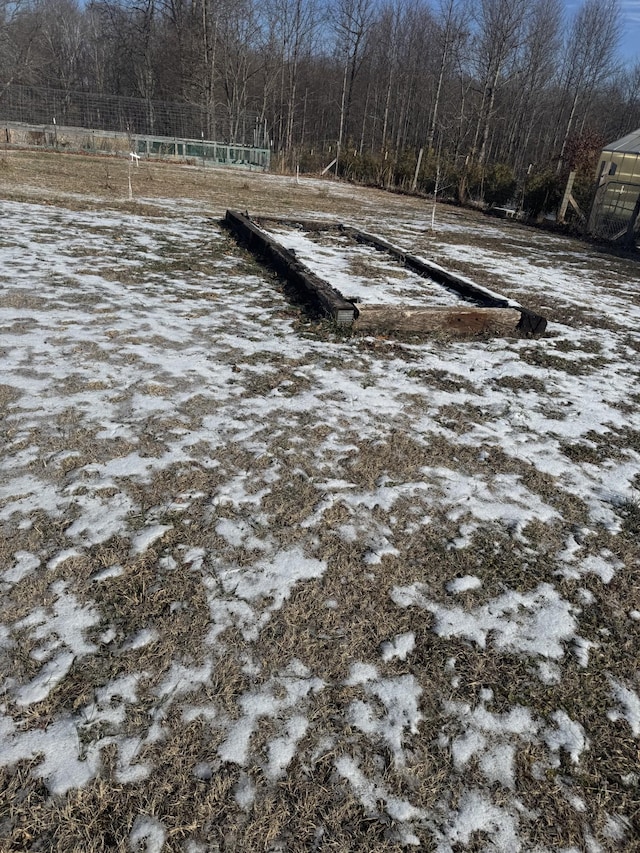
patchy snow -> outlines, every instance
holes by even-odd
[[[15,624],[15,629],[27,631],[33,640],[42,641],[31,650],[31,657],[40,662],[45,661],[44,665],[35,677],[15,691],[15,698],[19,705],[29,705],[43,700],[56,685],[66,677],[76,659],[97,651],[97,646],[85,639],[85,631],[99,623],[99,616],[92,605],[82,605],[74,595],[67,592],[66,583],[59,581],[52,586],[51,591],[55,599],[51,610],[37,609]]]
[[[131,552],[134,556],[145,552],[150,546],[164,535],[167,531],[171,529],[171,525],[152,525],[136,533],[131,540]]]
[[[396,658],[403,661],[406,660],[408,655],[412,652],[415,647],[415,635],[412,631],[404,634],[398,635],[391,640],[383,643],[381,647],[381,654],[383,661],[388,662]]]
[[[493,804],[490,798],[477,788],[471,788],[462,795],[458,808],[449,818],[449,825],[437,833],[438,840],[437,853],[451,853],[461,845],[467,846],[475,833],[481,832],[490,839],[491,849],[503,853],[518,853],[522,848],[518,835],[519,820],[517,814],[505,808]]]
[[[359,670],[352,667],[351,676],[348,682],[349,686],[362,685],[368,701],[356,700],[351,703],[347,715],[350,724],[374,739],[386,743],[394,758],[394,762],[401,767],[404,763],[404,742],[417,733],[422,714],[419,710],[419,702],[422,689],[412,674],[393,678],[370,678],[371,673],[366,669]],[[381,716],[377,711],[371,699],[377,699],[384,710]]]
[[[326,562],[306,557],[298,547],[285,551],[281,551],[277,555],[259,560],[250,567],[229,567],[225,562],[207,584],[212,590],[210,601],[212,624],[209,635],[210,642],[214,643],[220,633],[232,625],[237,625],[242,631],[246,639],[254,638],[269,619],[271,614],[282,607],[283,603],[289,596],[294,586],[301,581],[321,577],[326,569]],[[219,596],[220,586],[225,594],[224,598]]]
[[[419,845],[420,841],[411,828],[411,822],[424,817],[424,813],[409,802],[398,798],[389,793],[382,784],[369,780],[360,770],[357,762],[354,758],[345,755],[338,759],[335,764],[338,772],[350,785],[369,814],[377,815],[381,803],[390,818],[397,822],[400,828],[399,839],[402,844]]]
[[[118,564],[114,564],[94,574],[91,579],[94,581],[99,582],[112,579],[120,576],[123,574],[124,570],[122,566]]]
[[[117,785],[153,784],[155,753],[184,726],[201,727],[203,745],[189,770],[203,785],[229,770],[237,774],[228,805],[251,814],[269,789],[295,785],[294,767],[314,778],[315,762],[359,802],[367,818],[384,824],[388,841],[451,853],[472,845],[507,853],[527,849],[528,827],[537,820],[521,801],[522,773],[549,783],[580,816],[584,849],[628,844],[630,830],[624,813],[593,823],[579,771],[585,750],[596,748],[589,726],[571,705],[554,704],[568,672],[603,680],[611,702],[599,711],[605,723],[640,738],[640,702],[633,673],[599,672],[598,654],[619,637],[600,606],[628,569],[623,510],[637,497],[639,454],[637,276],[616,271],[616,289],[604,286],[607,258],[573,256],[557,238],[532,232],[530,250],[473,247],[473,261],[524,305],[532,293],[560,312],[546,339],[412,343],[399,350],[388,340],[320,340],[294,326],[290,308],[270,278],[257,275],[194,204],[174,204],[172,216],[153,220],[120,212],[69,211],[59,206],[4,202],[0,240],[0,318],[3,336],[4,451],[0,463],[0,523],[9,545],[1,567],[0,655],[5,675],[0,716],[0,767],[24,761],[54,796],[102,779],[108,749]],[[452,212],[434,237],[423,217],[388,223],[373,202],[363,207],[363,224],[420,253],[468,264],[474,229]],[[378,301],[423,299],[429,285],[376,263],[381,278],[345,276],[344,250],[309,242],[308,252],[351,295]],[[163,849],[173,825],[159,815],[139,815],[127,830],[130,850]],[[422,808],[416,773],[432,762],[425,749],[442,758],[450,775],[438,780],[438,802]],[[506,689],[490,669],[469,672],[466,658],[479,652],[504,673],[516,662],[520,679]],[[619,607],[634,647],[640,604],[630,591]],[[425,660],[442,661],[443,683],[425,683]],[[349,607],[359,651],[332,658],[350,639]],[[506,540],[512,564],[496,569],[492,559]],[[209,849],[194,838],[183,841],[185,850]],[[488,223],[484,232],[504,242],[504,232]],[[323,614],[307,620],[311,600]],[[374,265],[373,254],[361,252],[360,263]],[[550,698],[533,708],[537,689]],[[357,191],[331,186],[338,198]],[[192,266],[196,244],[203,266]],[[638,784],[629,770],[621,784]],[[362,599],[349,603],[353,584]]]
[[[278,776],[294,755],[291,746],[305,734],[307,724],[305,718],[293,711],[296,706],[301,707],[303,701],[326,686],[320,679],[313,677],[299,661],[293,660],[283,672],[265,684],[259,692],[248,692],[239,697],[238,702],[242,715],[238,720],[229,723],[228,736],[216,751],[222,761],[245,766],[249,755],[249,741],[260,720],[264,718],[277,718],[284,721],[285,733],[274,740],[270,746],[267,772],[272,777]]]
[[[495,714],[486,708],[484,702],[472,710],[470,706],[463,703],[447,702],[445,706],[445,714],[457,718],[464,726],[464,734],[451,740],[450,747],[455,769],[459,772],[463,772],[472,758],[478,755],[480,770],[489,783],[497,782],[506,788],[515,789],[515,765],[516,741],[529,742],[534,738],[539,727],[528,709],[517,706],[505,714]]]
[[[131,832],[129,836],[129,849],[135,853],[161,853],[165,844],[167,833],[165,828],[161,821],[153,817],[144,815],[140,815],[135,818]]]
[[[41,758],[33,773],[43,780],[52,794],[61,795],[74,788],[81,788],[96,776],[100,764],[97,749],[88,749],[81,758],[82,752],[77,728],[73,720],[69,718],[57,720],[45,730],[39,729],[19,733],[10,717],[4,715],[0,717],[0,733],[3,746],[0,756],[0,766],[7,766],[24,759],[32,759],[37,757]]]
[[[558,556],[566,562],[556,573],[565,578],[578,580],[585,575],[592,574],[598,577],[604,584],[608,584],[615,576],[616,572],[624,566],[623,562],[615,557],[607,548],[598,554],[589,555],[579,559],[574,556],[574,551],[580,550],[581,546],[577,545],[575,549],[568,548]]]
[[[30,552],[18,551],[13,556],[15,561],[14,565],[3,573],[2,577],[5,582],[13,584],[20,582],[23,578],[32,573],[40,564],[40,559]]]
[[[446,587],[448,591],[454,594],[464,593],[465,592],[480,588],[482,585],[481,579],[476,576],[466,575],[455,579],[447,583]]]
[[[583,751],[588,748],[588,742],[583,728],[578,722],[573,720],[563,711],[557,711],[551,716],[556,726],[547,730],[544,736],[545,741],[551,750],[555,752],[566,751],[569,755],[572,762],[577,764]]]
[[[132,651],[140,649],[153,642],[159,639],[159,635],[158,631],[152,628],[144,628],[126,640],[121,647],[121,651]]]
[[[408,587],[392,589],[391,598],[400,607],[417,607],[430,611],[434,617],[433,631],[441,637],[463,637],[485,648],[488,642],[498,650],[553,659],[561,659],[565,654],[567,643],[576,637],[575,607],[561,597],[555,588],[549,584],[542,584],[530,593],[524,594],[511,590],[484,605],[471,609],[464,609],[460,606],[446,607],[427,597],[428,590],[425,585],[419,583]]]
[[[411,306],[453,306],[464,302],[457,293],[428,278],[423,277],[403,267],[399,262],[370,246],[356,243],[348,237],[330,232],[330,245],[325,232],[305,232],[299,229],[275,228],[271,227],[267,232],[283,246],[295,253],[296,257],[312,271],[338,289],[345,298],[366,304],[406,305]],[[363,266],[366,272],[360,272]]]
[[[610,678],[611,694],[621,710],[612,710],[608,712],[609,719],[613,721],[621,720],[625,720],[631,729],[632,733],[635,738],[640,738],[640,696],[634,691],[626,687],[614,678]]]

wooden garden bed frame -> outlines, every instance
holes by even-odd
[[[350,325],[357,330],[426,334],[438,332],[464,336],[483,334],[510,336],[538,336],[544,333],[547,323],[546,319],[506,299],[480,287],[469,280],[438,265],[413,255],[381,238],[340,222],[262,216],[250,217],[248,213],[227,210],[223,223],[255,254],[263,259],[292,285],[299,294],[323,314],[341,325]],[[348,236],[356,242],[371,246],[387,254],[412,271],[439,284],[469,301],[450,307],[407,307],[387,305],[367,305],[348,300],[334,287],[303,264],[293,252],[287,249],[259,226],[270,223],[303,228],[308,231],[334,231]]]

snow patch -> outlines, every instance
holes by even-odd
[[[381,781],[367,779],[359,768],[358,763],[354,758],[346,755],[336,760],[335,765],[339,775],[346,779],[368,814],[381,818],[380,805],[382,804],[386,813],[391,818],[399,824],[400,843],[410,845],[420,845],[420,840],[413,830],[410,822],[423,819],[426,814],[407,801],[394,796],[387,791]]]
[[[13,554],[15,561],[13,567],[5,571],[2,576],[5,582],[13,584],[19,583],[22,579],[32,573],[41,563],[40,559],[29,552],[19,551]]]
[[[81,604],[75,596],[67,591],[67,583],[58,580],[51,588],[51,592],[56,596],[50,611],[42,608],[37,609],[15,625],[16,629],[27,629],[31,637],[42,642],[31,651],[31,658],[40,661],[46,661],[42,669],[34,679],[16,691],[16,701],[21,705],[29,705],[43,700],[56,685],[64,679],[76,659],[95,652],[98,646],[85,640],[84,632],[100,623],[100,617],[91,604]]]
[[[448,820],[448,825],[437,833],[438,842],[437,853],[452,853],[462,845],[467,846],[475,833],[482,833],[489,841],[491,846],[486,848],[499,853],[518,853],[523,849],[518,835],[519,823],[518,816],[509,809],[497,806],[480,790],[473,788],[463,793],[457,809]]]
[[[369,701],[354,700],[349,707],[348,712],[349,723],[367,735],[375,742],[379,740],[384,741],[393,755],[395,764],[404,767],[405,759],[403,746],[407,733],[414,735],[418,733],[418,725],[422,718],[419,708],[419,700],[422,693],[422,689],[412,674],[393,678],[372,680],[365,676],[360,682],[351,678],[349,683],[353,685],[361,684]],[[381,714],[378,709],[378,703],[383,709]]]
[[[576,637],[575,608],[560,596],[554,587],[548,584],[541,584],[532,592],[524,594],[511,590],[483,605],[472,609],[465,609],[461,607],[447,607],[427,597],[428,587],[420,582],[407,587],[395,587],[391,593],[391,598],[398,606],[405,607],[417,606],[432,613],[434,617],[433,631],[444,638],[463,637],[485,649],[488,641],[499,651],[538,656],[555,660],[561,659],[565,653],[565,645]]]
[[[635,738],[640,738],[640,698],[636,692],[626,687],[620,682],[613,678],[609,677],[610,686],[613,697],[620,707],[620,710],[613,710],[608,712],[608,718],[613,722],[623,719],[628,723]]]
[[[415,647],[415,635],[412,631],[395,636],[391,641],[387,641],[381,644],[381,654],[383,661],[388,662],[396,658],[404,661]]]
[[[145,528],[136,533],[131,539],[131,555],[136,556],[143,553],[155,542],[161,538],[168,531],[172,529],[173,525],[166,525],[156,524]]]
[[[305,733],[307,722],[301,714],[292,711],[308,697],[324,688],[324,682],[314,676],[298,661],[294,660],[280,675],[270,679],[259,690],[246,692],[240,696],[237,703],[241,711],[241,718],[229,723],[227,737],[217,750],[219,758],[223,761],[245,766],[249,755],[249,742],[260,720],[266,718],[282,720],[283,735],[276,738],[270,751],[267,772],[277,777],[293,756],[292,748]]]
[[[480,588],[482,585],[482,581],[477,576],[466,575],[466,576],[455,579],[446,584],[446,590],[454,594],[457,594]]]
[[[580,724],[573,720],[563,711],[556,711],[550,716],[555,723],[555,728],[549,727],[543,735],[545,742],[553,752],[567,751],[573,764],[578,764],[583,751],[588,749],[588,742],[584,730]]]
[[[167,833],[165,828],[161,821],[154,817],[139,815],[135,820],[129,836],[129,847],[132,853],[161,853],[167,837]]]

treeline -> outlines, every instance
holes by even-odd
[[[617,0],[586,0],[567,18],[560,0],[297,0],[92,0],[84,5],[73,0],[0,0],[0,91],[12,83],[55,86],[66,91],[82,91],[198,105],[206,109],[208,137],[224,124],[230,141],[269,143],[280,168],[320,169],[336,158],[335,171],[343,176],[382,185],[440,191],[463,198],[470,194],[498,204],[520,192],[530,207],[545,206],[561,184],[564,171],[575,167],[591,179],[594,159],[603,143],[619,137],[640,125],[640,62],[623,64],[618,51],[621,22]],[[246,138],[248,114],[253,137]],[[573,193],[580,197],[580,179]]]

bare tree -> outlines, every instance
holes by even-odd
[[[481,97],[472,152],[472,158],[476,159],[479,165],[483,167],[488,151],[488,142],[491,131],[498,86],[508,70],[513,70],[513,65],[522,42],[528,5],[528,0],[481,0],[476,14],[477,28],[475,46],[479,76],[481,83]]]
[[[40,57],[43,64],[41,74],[53,82],[66,93],[67,99],[72,90],[81,88],[84,71],[87,65],[86,58],[86,46],[87,40],[85,23],[86,19],[75,0],[50,0],[49,4],[42,9],[39,42]]]
[[[556,75],[561,44],[562,10],[560,0],[535,0],[530,7],[525,20],[522,43],[516,71],[511,82],[511,91],[504,107],[508,119],[507,123],[508,129],[500,155],[502,159],[513,164],[516,173],[521,174],[526,170],[533,156],[530,143],[535,128],[541,121],[547,102],[546,94]]]
[[[34,64],[34,47],[40,29],[41,21],[40,16],[33,11],[25,0],[0,0],[0,97],[15,80],[24,80],[30,76],[31,69]]]
[[[336,156],[336,172],[337,174],[342,145],[350,130],[350,119],[355,79],[362,62],[368,35],[374,19],[374,11],[373,0],[338,0],[331,12],[337,37],[337,52],[341,60],[343,70],[340,100],[340,117]]]
[[[469,16],[467,7],[458,0],[440,0],[439,4],[437,21],[439,42],[438,51],[438,64],[433,104],[427,144],[427,149],[433,152],[435,138],[440,112],[441,100],[445,78],[455,63],[460,51],[465,43],[469,34],[468,30]]]
[[[584,0],[570,26],[565,47],[565,60],[562,72],[562,95],[556,141],[562,140],[558,158],[558,172],[561,169],[568,141],[575,126],[580,106],[585,120],[597,86],[603,84],[617,69],[616,53],[620,38],[620,12],[618,0]]]
[[[277,114],[276,123],[276,135],[278,149],[288,155],[292,153],[296,137],[295,128],[297,122],[302,126],[303,116],[299,116],[299,72],[302,59],[311,53],[315,34],[320,21],[316,3],[312,0],[271,0],[265,8],[268,25],[268,34],[265,40],[265,66],[270,67],[271,85],[276,95],[275,110]],[[265,85],[270,86],[267,78]]]
[[[399,72],[400,53],[404,34],[402,7],[398,1],[382,8],[377,20],[373,23],[370,40],[372,69],[375,69],[373,76],[373,89],[374,109],[377,121],[380,125],[380,135],[378,140],[371,138],[371,150],[377,143],[383,153],[387,148],[392,96],[396,90],[396,82]]]
[[[223,93],[229,130],[228,134],[230,141],[235,142],[243,131],[242,123],[248,107],[250,81],[258,74],[261,64],[260,42],[262,34],[256,8],[252,6],[251,0],[237,1],[233,3],[228,2],[223,6],[218,25],[218,38],[216,50],[216,63]]]

